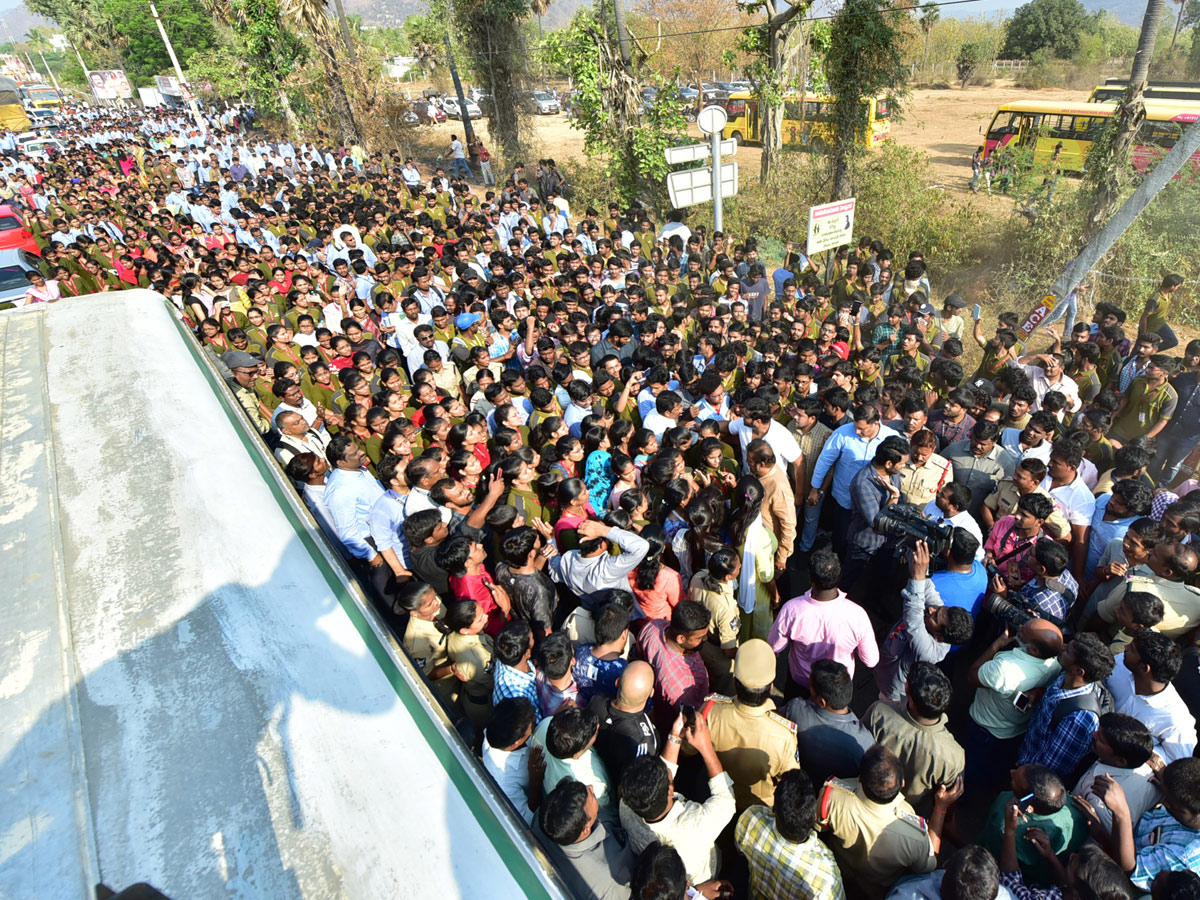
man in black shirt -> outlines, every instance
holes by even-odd
[[[430,585],[443,601],[449,602],[452,598],[446,571],[437,564],[435,556],[439,546],[450,534],[439,510],[427,509],[415,512],[407,517],[402,526],[408,546],[412,571],[416,579]]]
[[[618,783],[626,766],[636,758],[642,756],[655,756],[659,751],[659,740],[652,719],[647,710],[647,704],[654,691],[654,670],[647,662],[633,661],[626,667],[617,683],[617,697],[612,700],[601,694],[594,695],[588,708],[600,718],[600,726],[594,747],[607,769],[612,783]]]

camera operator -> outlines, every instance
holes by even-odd
[[[1034,546],[1032,561],[1033,579],[1015,591],[1010,591],[998,570],[991,570],[991,593],[986,607],[1003,623],[1016,628],[1032,617],[1042,618],[1062,628],[1078,594],[1078,584],[1068,570],[1070,558],[1066,548],[1052,540],[1042,537]]]
[[[925,507],[924,515],[936,522],[943,522],[970,532],[976,539],[979,545],[976,557],[982,561],[984,540],[979,524],[968,510],[970,499],[970,490],[965,484],[958,482],[951,482],[942,486],[936,493],[934,499]]]
[[[902,593],[903,617],[891,630],[881,646],[879,665],[875,668],[875,678],[882,699],[899,702],[904,699],[909,670],[918,661],[938,664],[948,655],[953,645],[966,644],[973,634],[973,617],[964,608],[945,606],[929,578],[931,555],[927,541],[917,541],[908,554],[909,581]]]
[[[909,441],[894,435],[886,438],[877,448],[871,462],[854,475],[850,483],[851,515],[849,530],[849,548],[843,565],[840,588],[849,593],[862,574],[876,565],[878,560],[890,560],[890,537],[874,530],[873,525],[876,516],[881,510],[898,502],[900,498],[900,471],[909,458]]]

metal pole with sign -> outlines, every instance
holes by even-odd
[[[711,137],[712,172],[713,172],[712,187],[714,214],[714,231],[723,231],[722,191],[721,178],[721,153],[722,133],[727,121],[727,114],[724,108],[718,105],[709,105],[700,110],[696,121],[701,131]]]

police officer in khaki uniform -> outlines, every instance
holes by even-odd
[[[705,709],[713,744],[724,768],[733,781],[738,813],[757,802],[773,806],[776,779],[785,772],[798,767],[796,756],[796,724],[774,712],[776,706],[769,696],[776,674],[776,658],[768,643],[760,639],[752,639],[741,645],[736,654],[734,664],[735,699],[714,694],[708,699]]]
[[[928,822],[918,816],[903,796],[903,770],[899,758],[884,745],[876,744],[864,754],[857,779],[829,779],[819,797],[818,826],[826,835],[846,882],[847,896],[853,900],[882,900],[897,879],[906,874],[921,874],[933,871],[937,865],[936,855],[941,845],[941,833],[946,813],[962,793],[961,778],[950,788],[940,787],[935,792],[933,816]]]

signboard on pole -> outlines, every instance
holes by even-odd
[[[1028,338],[1047,317],[1059,302],[1059,298],[1054,294],[1047,294],[1042,300],[1026,317],[1018,327],[1017,332],[1022,339]]]
[[[90,85],[97,100],[111,100],[130,99],[133,92],[125,73],[121,70],[91,70],[88,74]]]
[[[806,253],[810,257],[817,253],[835,249],[852,242],[855,205],[855,197],[839,201],[810,207]]]
[[[713,201],[712,172],[711,166],[668,173],[667,186],[672,206],[677,209]],[[736,195],[738,188],[738,168],[736,162],[722,164],[721,197],[726,198]]]
[[[684,164],[708,160],[711,156],[711,147],[707,144],[691,144],[673,147],[665,149],[665,156],[667,163],[673,165]],[[737,146],[733,140],[723,140],[720,145],[722,156],[732,156],[736,154]]]

